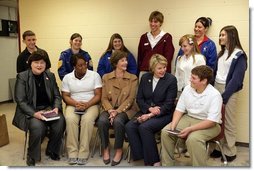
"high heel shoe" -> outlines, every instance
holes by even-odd
[[[115,166],[119,164],[120,164],[120,163],[122,159],[123,155],[122,154],[120,160],[116,162],[117,161],[112,160],[111,165],[111,166]]]
[[[110,163],[110,158],[105,160],[103,159],[104,164],[107,165]]]
[[[105,165],[108,165],[110,162],[110,151],[108,149],[109,157],[108,159],[104,159],[104,153],[103,156],[103,161]]]

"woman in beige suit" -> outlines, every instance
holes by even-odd
[[[137,111],[135,103],[136,90],[138,83],[137,77],[133,74],[131,74],[126,71],[128,63],[127,60],[127,53],[117,50],[112,54],[110,60],[113,70],[113,71],[109,73],[104,75],[102,79],[103,84],[102,91],[102,96],[101,100],[103,111],[100,115],[98,121],[98,127],[101,139],[103,151],[103,161],[106,165],[110,163],[109,138],[109,129],[111,125],[114,129],[115,139],[115,145],[114,143],[115,154],[111,164],[113,166],[118,165],[121,161],[123,153],[122,147],[125,135],[125,125],[132,117],[135,113]]]

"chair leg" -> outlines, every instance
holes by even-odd
[[[224,161],[224,163],[223,161],[224,165],[227,165],[228,164],[227,161],[226,157],[224,153],[221,145],[219,141],[214,141],[218,146],[221,152],[222,156],[222,157]]]
[[[100,148],[99,148],[99,156],[102,157],[102,143],[101,143],[101,140],[99,140],[100,145],[99,145]],[[99,138],[100,139],[100,138]]]
[[[95,153],[95,147],[96,147],[99,135],[99,133],[98,129],[97,129],[95,137],[95,139],[92,150],[91,154],[91,158],[93,158]],[[101,144],[100,146],[100,152],[101,150]],[[101,156],[101,151],[100,154]]]
[[[129,144],[128,147],[128,157],[127,162],[130,163],[131,155],[131,149]]]
[[[127,148],[124,159],[125,161],[128,157],[129,149],[129,143],[127,147]]]
[[[25,160],[25,157],[27,145],[27,141],[28,131],[26,131],[25,134],[25,140],[23,154],[23,160]]]
[[[176,142],[175,147],[177,151],[178,155],[178,158],[182,157],[181,156],[180,150],[179,149],[179,145],[178,145],[180,141],[180,138],[178,138]]]
[[[62,157],[64,157],[67,151],[66,148],[66,133],[65,131],[62,138],[61,151],[60,153]]]

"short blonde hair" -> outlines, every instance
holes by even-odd
[[[168,64],[168,63],[167,59],[162,55],[158,54],[154,54],[154,56],[153,54],[150,60],[149,67],[149,68],[152,73],[154,73],[155,68],[158,63],[163,64],[161,65],[165,65],[166,68]]]

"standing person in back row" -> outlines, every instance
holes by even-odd
[[[103,77],[103,75],[109,73],[113,71],[113,68],[110,61],[112,55],[114,51],[119,50],[126,52],[128,56],[127,55],[128,66],[127,64],[127,69],[126,71],[132,74],[136,75],[137,73],[137,65],[135,57],[133,55],[127,48],[124,44],[123,39],[121,35],[117,33],[114,33],[111,37],[107,48],[106,50],[100,58],[99,61],[97,69],[97,72],[101,75],[99,76]]]
[[[222,28],[220,32],[219,39],[219,43],[221,47],[221,51],[219,52],[218,57],[216,64],[215,71],[215,83],[214,87],[219,90],[222,95],[223,101],[223,105],[225,105],[225,129],[224,133],[225,135],[221,142],[223,150],[226,156],[228,162],[235,160],[237,152],[236,145],[235,147],[237,131],[236,130],[237,123],[236,122],[236,115],[237,103],[239,92],[243,87],[244,76],[247,68],[247,57],[241,45],[237,29],[236,30],[235,26],[230,25]],[[211,157],[218,158],[216,157],[221,157],[221,151],[215,150],[211,153]]]
[[[146,33],[141,36],[138,48],[138,68],[140,72],[139,74],[139,78],[141,78],[144,73],[149,72],[149,63],[150,59],[153,54],[158,54],[162,55],[166,58],[168,63],[167,68],[167,72],[171,73],[171,62],[173,58],[174,50],[175,50],[172,41],[172,36],[168,33],[167,33],[160,29],[162,25],[164,20],[164,17],[162,13],[158,11],[153,11],[150,15],[149,19],[150,27],[151,31]]]
[[[24,32],[22,36],[23,40],[22,40],[25,45],[26,43],[26,48],[20,53],[17,59],[16,65],[16,69],[17,73],[19,73],[23,71],[26,71],[30,66],[28,64],[28,59],[31,54],[35,51],[40,50],[45,52],[47,63],[50,65],[48,66],[50,69],[51,65],[47,52],[41,49],[36,46],[36,36],[34,32],[30,30],[28,30]]]
[[[89,70],[93,70],[93,66],[91,57],[90,57],[89,53],[81,49],[82,43],[82,37],[79,33],[75,33],[71,35],[70,41],[70,45],[71,47],[61,53],[58,63],[58,73],[61,80],[63,80],[63,78],[66,74],[71,73],[74,69],[74,67],[72,65],[72,58],[73,54],[81,54],[87,62],[88,62],[87,67]]]
[[[209,38],[208,38],[206,34],[208,30],[212,23],[212,19],[208,17],[201,17],[196,20],[194,28],[194,34],[198,44],[198,46],[202,55],[204,55],[206,58],[206,65],[212,67],[210,68],[214,69],[217,56],[216,46],[214,42]],[[180,49],[177,56],[178,57],[183,55],[183,53],[182,49]]]

